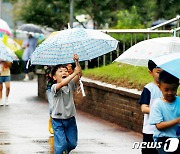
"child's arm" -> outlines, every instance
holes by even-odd
[[[74,72],[70,75],[64,79],[59,83],[57,83],[56,89],[57,91],[61,89],[62,87],[67,85],[75,76],[77,76],[80,71],[80,69],[76,67],[74,70]]]
[[[142,104],[141,107],[141,111],[146,114],[149,114],[150,113],[150,109],[149,105],[145,104]]]
[[[180,123],[180,116],[179,118],[172,120],[168,121],[164,121],[156,124],[157,129],[160,130],[166,129]]]
[[[149,88],[148,90],[145,86],[142,92],[139,100],[139,104],[141,105],[141,109],[142,113],[147,114],[151,113],[150,112],[150,106],[149,108],[150,100],[151,92],[149,90]]]
[[[79,69],[79,73],[74,77],[74,82],[77,83],[82,75],[82,70],[78,60],[79,60],[79,58],[77,54],[75,54],[73,60],[74,58],[74,60],[76,64],[76,68],[74,69]]]

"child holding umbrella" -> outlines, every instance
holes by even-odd
[[[80,65],[78,61],[79,58],[77,54],[75,54],[73,59],[76,61],[77,66],[75,67],[74,72],[70,75],[69,75],[67,66],[65,65],[58,65],[53,68],[52,73],[53,78],[56,82],[56,84],[53,84],[51,89],[53,96],[53,103],[52,117],[52,121],[54,133],[54,142],[55,154],[59,154],[64,152],[68,153],[72,150],[77,146],[77,137],[78,139],[77,132],[77,128],[75,116],[76,115],[76,111],[73,98],[73,92],[76,88],[76,85],[82,75],[82,71]]]

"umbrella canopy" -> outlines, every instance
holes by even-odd
[[[4,35],[3,38],[0,38],[1,41],[9,48],[13,51],[15,52],[16,51],[21,49],[21,46],[14,40],[6,35]]]
[[[18,28],[18,30],[27,32],[32,33],[30,32],[34,33],[38,33],[42,34],[43,33],[40,27],[36,25],[32,24],[24,24]]]
[[[1,19],[0,20],[0,32],[5,33],[8,35],[12,35],[10,28],[7,23],[7,22]]]
[[[173,53],[161,56],[154,58],[152,58],[152,62],[153,60],[159,68],[160,67],[164,70],[176,77],[179,78],[180,78],[180,68],[179,70],[180,62],[180,52],[176,52],[178,53]]]
[[[18,60],[18,58],[12,50],[11,51],[8,47],[7,48],[1,40],[0,43],[0,60],[5,61],[13,62],[12,61],[14,60]]]
[[[74,54],[78,54],[79,58],[79,61],[91,60],[92,59],[105,54],[111,51],[116,50],[118,43],[118,41],[110,36],[102,32],[96,30],[79,28],[72,28],[74,29],[69,29],[60,31],[54,34],[47,38],[44,42],[40,44],[32,54],[31,57],[31,63],[37,65],[53,65],[70,63],[74,62],[72,58]]]
[[[156,38],[143,41],[140,42],[131,47],[118,57],[115,61],[117,62],[121,62],[134,65],[141,66],[147,66],[148,60],[152,58],[170,53],[176,52],[180,52],[180,38],[178,37],[159,37],[161,38]]]

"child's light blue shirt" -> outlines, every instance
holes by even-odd
[[[180,117],[180,97],[177,96],[175,100],[171,103],[164,102],[162,99],[162,98],[157,99],[155,103],[153,104],[150,112],[150,116],[149,120],[151,125],[154,125],[161,122],[165,121],[169,121],[177,118]],[[180,138],[180,136],[177,136],[176,133],[177,129],[179,124],[177,124],[173,126],[163,130],[159,130],[156,128],[153,136],[155,140],[155,142],[158,137],[176,137]]]

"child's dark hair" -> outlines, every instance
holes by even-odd
[[[152,72],[154,68],[158,67],[157,66],[152,60],[149,60],[148,63],[148,69]]]
[[[173,84],[178,84],[179,86],[179,79],[167,72],[163,70],[164,71],[160,72],[159,77],[159,83],[164,82],[162,83]]]
[[[67,69],[66,65],[62,64],[64,65],[58,65],[54,66],[51,72],[51,73],[53,77],[58,69],[59,68],[66,68],[68,71],[68,67]]]

